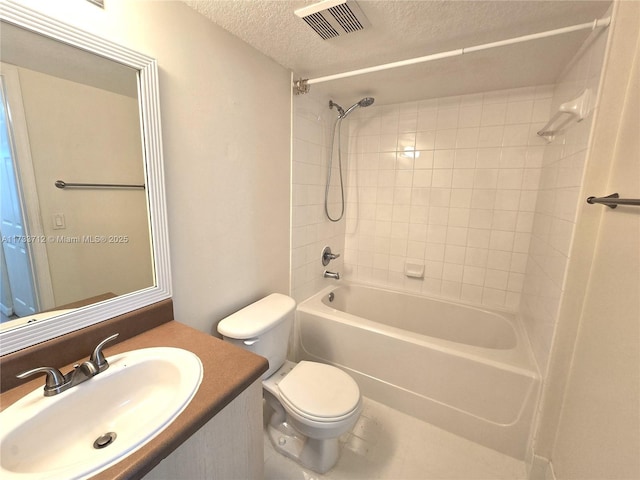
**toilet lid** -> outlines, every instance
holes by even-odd
[[[360,393],[356,382],[347,374],[334,366],[313,362],[302,361],[288,374],[279,382],[278,386],[282,400],[304,415],[321,419],[335,419],[351,413],[357,406],[360,399]]]

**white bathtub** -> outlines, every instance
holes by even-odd
[[[297,306],[297,358],[334,364],[346,370],[357,380],[363,395],[474,441],[520,459],[525,459],[539,388],[539,380],[523,329],[512,315],[424,297],[359,285],[342,284],[336,287],[329,287]]]

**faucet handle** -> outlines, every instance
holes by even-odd
[[[58,369],[51,367],[40,367],[26,371],[25,371],[16,375],[17,378],[22,379],[37,374],[44,373],[47,375],[44,388],[46,396],[48,392],[53,392],[55,391],[65,384],[66,380],[63,374]]]
[[[117,333],[105,339],[97,345],[90,357],[90,361],[98,368],[98,372],[102,372],[108,368],[108,363],[102,351],[105,345],[106,344],[116,339],[120,335]]]
[[[336,254],[332,253],[331,249],[329,246],[325,246],[322,251],[321,261],[323,266],[327,266],[331,260],[334,260],[341,256],[339,255],[341,254]]]

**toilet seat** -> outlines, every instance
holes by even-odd
[[[339,422],[350,417],[357,410],[360,403],[360,393],[357,383],[347,374],[334,366],[313,362],[301,361],[277,384],[283,406],[302,417],[316,422],[325,423]]]

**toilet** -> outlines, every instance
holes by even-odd
[[[290,296],[274,293],[244,308],[220,321],[217,328],[224,340],[267,358],[269,362],[269,368],[262,378],[263,391],[265,400],[274,411],[267,426],[267,431],[274,448],[280,453],[296,461],[305,467],[319,473],[325,473],[336,464],[339,454],[339,437],[352,429],[362,410],[362,401],[358,385],[348,374],[334,366],[315,362],[303,361],[296,363],[286,360],[286,355],[295,312],[296,303]]]

